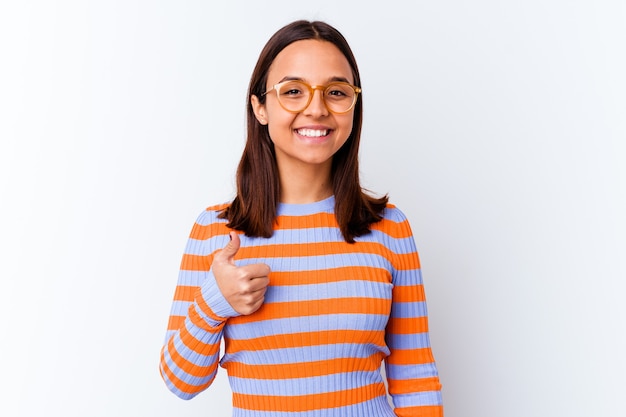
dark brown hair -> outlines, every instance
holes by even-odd
[[[295,41],[314,39],[330,42],[338,48],[346,58],[352,70],[355,85],[360,87],[361,83],[356,60],[345,38],[333,27],[323,22],[316,21],[312,22],[301,20],[286,25],[274,34],[266,44],[260,55],[251,77],[247,97],[247,141],[237,171],[237,195],[231,204],[220,214],[220,218],[228,219],[230,228],[243,231],[249,236],[264,237],[272,237],[280,195],[279,176],[273,143],[269,136],[267,126],[260,124],[255,117],[250,100],[252,95],[256,96],[263,105],[265,99],[264,95],[269,69],[277,55],[286,47]],[[333,156],[331,174],[335,199],[335,215],[344,239],[350,243],[354,243],[354,238],[370,232],[370,225],[382,219],[382,212],[388,200],[387,196],[376,198],[365,193],[361,187],[359,178],[358,155],[362,122],[362,95],[355,105],[352,131],[346,142]]]

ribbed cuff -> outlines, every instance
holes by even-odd
[[[224,322],[227,318],[240,316],[240,313],[236,312],[231,305],[230,305],[221,292],[213,274],[210,270],[201,288],[200,295],[215,315],[224,319]]]

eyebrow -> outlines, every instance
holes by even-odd
[[[286,81],[298,81],[309,82],[304,79],[300,77],[294,76],[285,76],[276,84]],[[343,77],[335,76],[328,78],[327,83],[336,82],[345,82],[350,84],[350,83],[347,78]]]

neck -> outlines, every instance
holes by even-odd
[[[319,166],[313,166],[299,167],[292,169],[279,168],[280,176],[280,202],[291,204],[304,204],[319,201],[329,197],[333,194],[333,188],[331,178],[331,168],[330,164],[323,164]]]

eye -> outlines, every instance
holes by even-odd
[[[290,89],[284,91],[283,94],[286,95],[295,95],[302,94],[302,91],[298,89],[294,88],[290,88]]]
[[[306,89],[301,83],[297,82],[289,82],[281,86],[280,93],[282,96],[291,97],[295,97],[304,96]]]
[[[354,94],[354,92],[350,86],[345,84],[330,84],[326,89],[326,96],[335,100],[340,99],[352,97]]]
[[[335,89],[331,89],[328,91],[328,95],[335,96],[346,96],[346,92],[340,89],[333,88]]]

